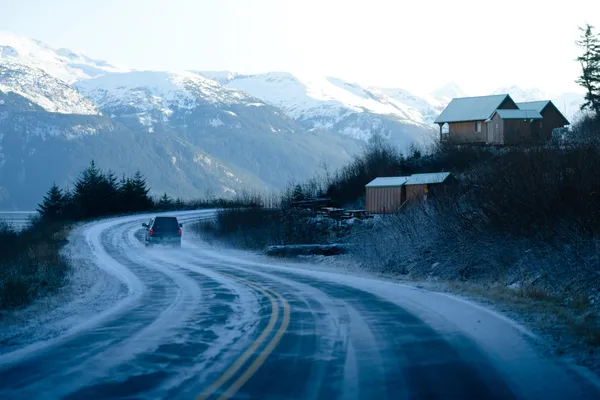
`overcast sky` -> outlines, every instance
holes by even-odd
[[[364,84],[406,88],[420,92],[428,91],[449,82],[455,82],[472,94],[483,94],[498,87],[516,84],[525,87],[535,86],[552,93],[579,90],[573,82],[579,72],[579,66],[574,60],[579,52],[574,43],[578,36],[577,26],[588,22],[600,28],[600,0],[574,0],[555,2],[548,0],[500,0],[406,1],[256,0],[0,0],[0,29],[41,40],[53,46],[82,51],[90,56],[137,69],[174,70],[194,69],[207,70],[229,70],[247,73],[274,71],[307,72],[334,76]]]

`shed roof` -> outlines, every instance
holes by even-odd
[[[543,110],[550,102],[549,100],[544,100],[540,101],[534,101],[516,103],[520,110],[533,110],[539,113],[541,113]]]
[[[511,97],[507,94],[474,97],[456,98],[452,100],[440,115],[434,122],[437,123],[457,122],[476,121],[485,120],[491,117],[494,112],[506,99]]]
[[[409,178],[410,177],[401,176],[399,177],[379,177],[370,182],[366,186],[367,188],[380,187],[398,187],[404,185]]]
[[[543,119],[539,112],[531,110],[512,110],[500,109],[495,111],[502,119],[507,120],[539,120]]]
[[[451,174],[450,172],[437,172],[439,173],[434,173],[414,174],[409,177],[405,184],[407,185],[416,184],[432,184],[441,183],[445,181]]]

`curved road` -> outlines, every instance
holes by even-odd
[[[140,240],[141,224],[148,217],[136,216],[93,223],[84,227],[82,252],[86,252],[98,267],[119,279],[127,295],[107,304],[104,311],[79,321],[57,338],[35,343],[0,355],[0,399],[430,399],[600,399],[598,387],[572,367],[542,354],[531,334],[513,322],[493,312],[453,296],[429,292],[404,285],[345,274],[338,274],[297,266],[282,266],[271,260],[233,250],[218,250],[188,237],[181,250],[145,249]],[[183,223],[207,217],[207,212],[189,212],[178,215]]]

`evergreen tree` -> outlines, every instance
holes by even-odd
[[[76,214],[76,219],[82,219],[99,217],[114,214],[120,211],[119,202],[119,188],[115,174],[111,171],[105,174],[96,165],[93,159],[90,164],[81,174],[75,184],[73,195],[73,201]]]
[[[63,213],[63,220],[76,220],[76,211],[73,194],[70,189],[64,189],[63,192],[63,200],[64,204]]]
[[[146,211],[152,209],[154,204],[152,200],[149,195],[149,189],[145,180],[139,170],[134,175],[133,179],[131,179],[132,191],[132,204],[131,202],[132,211]]]
[[[102,177],[99,183],[99,188],[98,188],[100,199],[98,212],[102,215],[108,215],[118,213],[123,211],[120,202],[120,198],[119,187],[116,176],[110,169],[106,174],[102,174]]]
[[[159,209],[164,210],[168,210],[172,208],[173,207],[173,203],[172,199],[168,196],[166,192],[165,192],[163,196],[159,199],[158,206]]]
[[[301,201],[305,199],[305,194],[304,196],[303,190],[300,184],[296,184],[293,190],[292,199],[292,201],[296,202]]]
[[[134,185],[132,179],[127,178],[123,175],[120,181],[118,186],[119,194],[119,201],[120,207],[123,212],[135,212],[136,198]]]
[[[594,27],[587,23],[582,29],[580,26],[581,35],[580,40],[575,43],[582,49],[583,54],[576,59],[581,65],[582,73],[576,82],[586,89],[585,101],[581,107],[582,110],[588,108],[594,110],[596,115],[600,115],[600,39],[598,35],[594,33]]]
[[[183,210],[185,207],[185,203],[182,199],[178,198],[177,198],[174,203],[174,209],[177,210]]]
[[[100,209],[100,204],[102,200],[100,194],[100,189],[103,178],[101,170],[97,168],[95,162],[92,160],[89,166],[81,174],[74,185],[73,200],[76,215],[74,216],[79,219],[101,216]]]
[[[42,203],[38,204],[37,210],[43,220],[50,221],[56,221],[60,220],[63,216],[64,209],[66,204],[65,201],[65,197],[62,190],[54,183],[47,193],[43,198]]]

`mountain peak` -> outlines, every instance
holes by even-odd
[[[528,88],[524,88],[514,85],[500,88],[496,90],[491,94],[509,94],[515,102],[533,101],[540,100],[547,100],[551,98],[540,89],[534,87]]]
[[[108,72],[124,72],[129,70],[109,64],[105,61],[93,59],[81,53],[64,48],[56,49],[41,41],[17,35],[11,32],[0,31],[0,60],[11,60],[25,65],[43,70],[44,72],[69,84],[79,80],[101,75]]]
[[[8,59],[0,59],[0,91],[7,93],[11,92],[23,97],[46,110],[46,111],[65,114],[75,114],[96,115],[100,113],[93,103],[63,81],[48,74],[41,69]]]
[[[200,71],[194,70],[189,72],[191,72],[217,82],[222,85],[225,85],[240,75],[239,73],[230,71]]]
[[[452,82],[438,88],[431,93],[432,96],[436,98],[447,99],[457,98],[462,97],[467,97],[467,95],[458,84]]]

